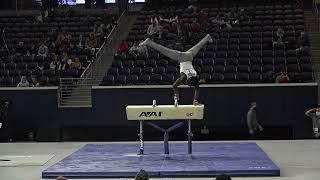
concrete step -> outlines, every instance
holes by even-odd
[[[62,102],[61,105],[69,104],[80,105],[78,104],[87,105],[92,104],[91,101],[92,100],[67,100],[69,101]]]
[[[63,99],[91,99],[91,94],[77,94],[79,95],[72,94],[72,96],[66,97]]]

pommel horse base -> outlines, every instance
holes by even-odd
[[[143,126],[144,121],[149,121],[146,123],[164,133],[164,153],[169,155],[169,143],[168,145],[169,137],[169,133],[173,131],[178,128],[184,124],[184,122],[180,122],[174,125],[167,129],[164,129],[153,123],[150,121],[166,121],[179,120],[188,121],[188,154],[192,154],[192,139],[193,135],[191,129],[191,120],[202,120],[204,113],[204,105],[155,105],[155,100],[153,105],[128,105],[126,108],[127,118],[128,120],[139,121],[139,125],[140,149],[140,155],[144,154]]]

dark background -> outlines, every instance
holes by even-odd
[[[72,140],[90,141],[109,140],[113,141],[130,140],[137,140],[138,122],[127,122],[125,110],[126,105],[152,104],[152,100],[156,99],[158,104],[173,104],[173,93],[170,86],[140,87],[93,88],[92,92],[93,108],[58,108],[57,88],[44,89],[46,88],[37,89],[31,88],[27,90],[15,89],[0,89],[0,97],[10,98],[13,103],[9,117],[9,123],[5,123],[0,133],[0,140],[9,137],[18,140],[28,140],[27,133],[34,132],[35,140],[40,141],[49,141]],[[317,105],[317,86],[313,84],[296,86],[292,85],[253,85],[247,86],[241,85],[207,86],[201,88],[200,99],[205,105],[205,120],[193,123],[193,131],[195,135],[194,140],[204,140],[249,139],[246,124],[246,115],[251,101],[257,101],[260,112],[260,120],[265,129],[259,138],[264,139],[293,139],[312,138],[312,124],[310,119],[304,115],[305,111]],[[193,88],[181,88],[181,104],[192,104]],[[162,135],[150,127],[146,127],[146,140],[161,140]],[[186,125],[170,135],[173,140],[186,140]],[[210,134],[201,134],[201,129],[205,126],[210,130]],[[160,124],[167,128],[173,123]]]

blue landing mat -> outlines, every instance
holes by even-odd
[[[145,155],[141,156],[137,154],[140,149],[138,144],[88,144],[69,156],[45,170],[41,173],[43,178],[54,178],[61,175],[71,178],[94,178],[117,177],[134,177],[137,172],[141,169],[146,170],[150,176],[159,177],[175,177],[180,176],[184,177],[193,176],[214,176],[218,174],[225,173],[234,176],[280,176],[280,169],[272,162],[264,151],[255,143],[193,143],[193,155],[187,155],[187,143],[170,143],[170,155],[163,155],[163,144],[145,144]]]

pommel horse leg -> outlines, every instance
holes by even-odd
[[[138,154],[143,155],[144,153],[144,147],[143,132],[143,121],[139,121],[140,133],[139,131],[140,145],[140,153]]]
[[[188,135],[187,133],[188,137],[188,154],[192,154],[192,138],[193,136],[191,128],[191,120],[188,120]]]
[[[181,122],[180,122],[172,126],[167,129],[164,129],[157,125],[151,122],[148,122],[148,124],[161,132],[163,132],[164,144],[164,154],[169,154],[169,133],[175,130],[180,127],[185,123]]]

